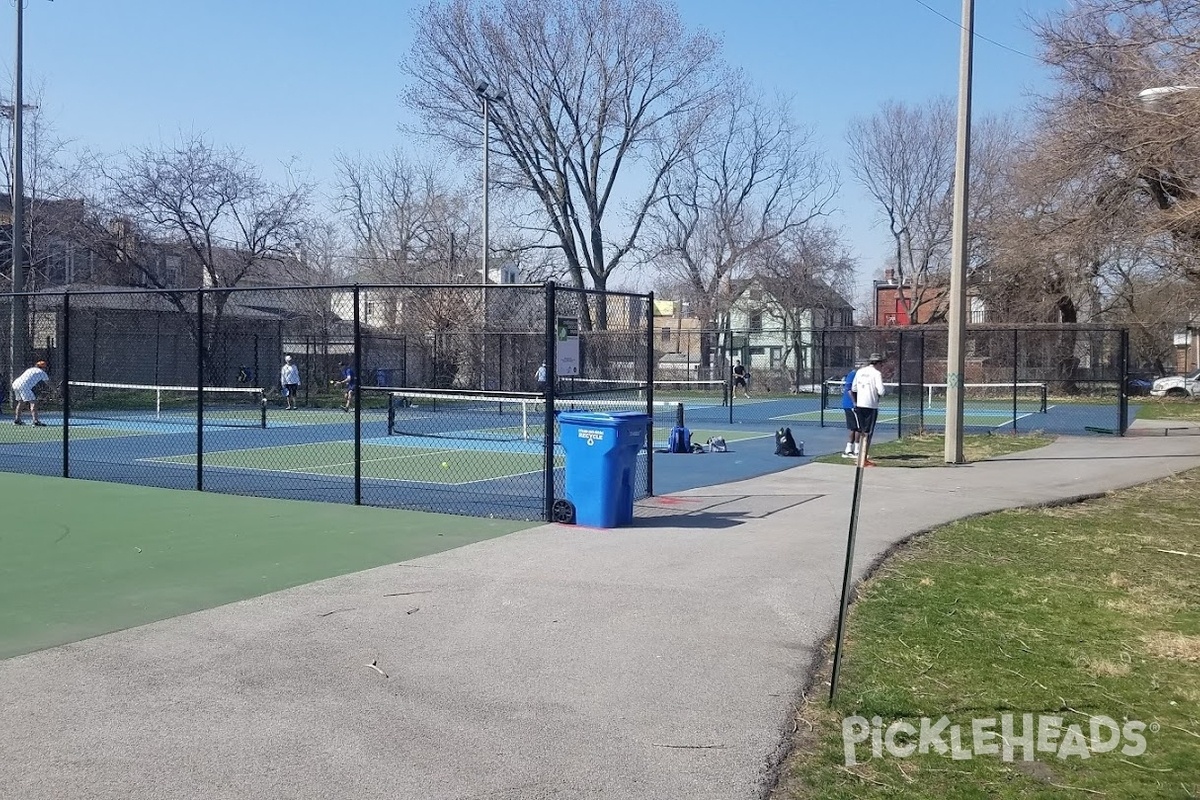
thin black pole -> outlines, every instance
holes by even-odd
[[[554,430],[555,426],[556,368],[556,284],[551,280],[545,283],[545,301],[544,352],[543,356],[546,366],[546,381],[543,426],[544,474],[545,519],[548,523],[554,521],[555,487],[555,441]]]
[[[362,462],[361,401],[361,387],[362,383],[361,360],[360,288],[356,283],[353,288],[353,301],[354,305],[353,324],[353,343],[354,351],[353,360],[354,380],[353,401],[355,405],[354,418],[354,505],[362,505],[362,478],[361,474]]]
[[[70,386],[70,292],[63,292],[63,304],[62,345],[59,349],[59,362],[62,378],[62,477],[70,478],[69,463]]]
[[[848,610],[853,572],[853,562],[864,467],[860,456],[854,484],[845,563],[834,650],[829,699],[830,705],[834,701],[840,673],[842,647]],[[864,454],[868,451],[864,446],[860,451]]]
[[[203,289],[196,289],[196,310],[197,314],[196,331],[196,350],[197,354],[196,371],[197,405],[196,426],[196,487],[197,491],[203,491],[203,430],[204,414],[203,399],[204,375],[204,294]]]
[[[654,450],[653,424],[654,416],[654,378],[655,356],[653,317],[654,319],[654,292],[650,291],[646,299],[648,312],[646,316],[647,322],[646,328],[647,368],[644,376],[647,388],[646,393],[646,412],[649,418],[646,433],[647,467],[646,472],[646,490],[648,495],[653,496]]]

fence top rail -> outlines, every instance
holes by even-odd
[[[1106,332],[1117,332],[1130,330],[1128,326],[1100,323],[997,323],[968,323],[967,328],[968,333],[996,331],[1064,332],[1079,331]],[[846,334],[886,334],[897,335],[907,333],[948,333],[948,327],[943,324],[916,324],[904,326],[873,326],[827,327],[813,329],[817,333]],[[741,332],[735,328],[734,333]]]
[[[342,291],[369,290],[429,291],[435,290],[476,291],[485,288],[489,291],[545,291],[549,283],[510,283],[500,284],[460,283],[395,284],[385,283],[340,283],[334,284],[248,285],[211,287],[105,287],[83,288],[48,288],[14,293],[10,291],[0,292],[0,300],[16,297],[47,297],[121,294],[148,295],[183,295],[262,292],[298,292],[324,290]],[[613,290],[601,290],[583,287],[556,285],[556,292],[574,292],[593,295],[647,299],[652,295]]]

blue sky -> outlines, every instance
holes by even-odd
[[[27,103],[36,91],[57,134],[85,148],[106,152],[173,139],[180,130],[202,132],[218,143],[236,147],[274,176],[290,161],[319,182],[331,179],[333,156],[339,152],[380,154],[397,145],[416,151],[397,128],[408,119],[398,100],[403,78],[398,67],[410,43],[412,3],[401,0],[206,0],[202,3],[156,0],[25,0],[25,70]],[[712,0],[678,0],[686,23],[722,36],[727,57],[769,93],[790,95],[798,118],[811,125],[834,161],[845,164],[844,132],[850,118],[872,114],[886,100],[918,101],[956,93],[961,0]],[[1045,89],[1046,73],[1035,59],[1036,45],[1026,28],[1026,17],[1064,8],[1068,0],[976,0],[976,33],[1026,55],[977,39],[973,103],[978,114],[1022,108],[1030,93]],[[883,230],[872,226],[873,208],[844,167],[837,220],[861,262],[860,283],[867,284],[878,272],[889,247]],[[12,0],[0,11],[1,73],[11,81],[15,15]],[[12,89],[0,88],[6,102]]]

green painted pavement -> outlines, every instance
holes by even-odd
[[[538,524],[300,501],[265,499],[0,473],[0,499],[5,519],[0,531],[0,659],[260,595],[330,577],[402,561],[528,528]]]

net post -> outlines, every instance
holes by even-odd
[[[267,428],[267,395],[265,390],[260,390],[258,400],[259,398],[260,410],[260,426],[263,430]]]
[[[196,370],[197,402],[196,433],[196,491],[203,491],[203,396],[204,374],[204,323],[203,319],[204,293],[203,288],[197,288],[196,293],[196,351],[197,355]],[[156,405],[160,404],[161,392],[156,392],[157,397]]]
[[[393,437],[395,428],[395,410],[396,394],[393,392],[388,392],[387,419],[387,435]]]
[[[556,303],[556,285],[552,279],[545,282],[544,301],[544,358],[547,368],[543,422],[543,443],[544,517],[547,522],[554,522],[553,510],[555,502],[554,457],[554,417],[556,390],[556,332],[555,325]]]
[[[1048,413],[1048,386],[1046,383],[1042,383],[1039,388],[1040,398],[1040,413]]]
[[[62,310],[63,314],[62,331],[62,345],[59,359],[62,376],[62,468],[62,477],[70,478],[69,461],[70,383],[70,291],[64,291],[62,299]]]

